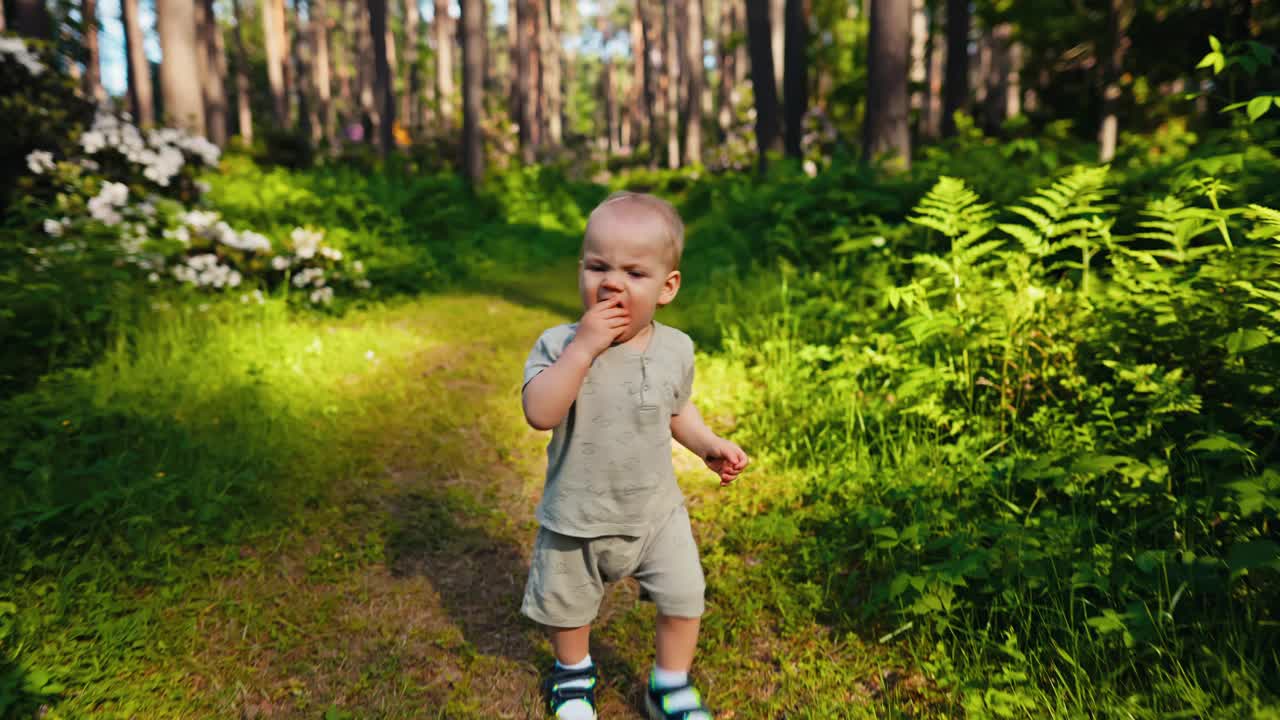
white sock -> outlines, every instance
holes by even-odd
[[[666,696],[664,709],[670,712],[676,712],[698,708],[701,704],[700,697],[695,689],[687,687],[681,690]],[[655,665],[652,672],[651,681],[654,689],[662,689],[682,686],[688,683],[688,672],[665,670]],[[711,715],[703,713],[695,713],[690,716],[690,720],[711,720]]]
[[[590,704],[584,700],[572,700],[562,705],[555,716],[560,720],[596,720],[596,715]],[[577,670],[586,669],[592,666],[592,660],[589,653],[584,659],[576,663],[566,665],[556,661],[555,665],[557,669],[564,669]],[[585,678],[561,683],[561,687],[570,688],[584,688],[589,686],[591,681]]]
[[[681,686],[688,682],[688,672],[666,670],[655,665],[653,669],[652,680],[655,688],[661,689]]]

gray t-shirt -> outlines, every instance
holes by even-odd
[[[552,531],[569,536],[643,535],[648,526],[684,502],[672,467],[670,418],[685,408],[690,397],[694,373],[693,341],[683,332],[655,321],[653,333],[643,353],[618,345],[609,348],[596,357],[566,417],[554,430],[547,449],[548,463],[543,497],[535,513],[539,523]],[[553,327],[541,334],[524,367],[524,385],[555,362],[576,334],[577,323]]]

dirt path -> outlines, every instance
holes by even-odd
[[[553,656],[540,630],[517,613],[536,524],[531,516],[541,485],[546,435],[528,430],[519,414],[519,375],[527,350],[543,328],[566,320],[554,305],[510,302],[487,296],[452,296],[417,302],[404,321],[424,338],[424,350],[389,372],[409,373],[392,398],[382,395],[377,377],[357,385],[370,399],[368,412],[352,420],[352,434],[374,438],[380,463],[339,481],[334,502],[302,511],[290,531],[239,548],[231,575],[214,581],[196,625],[201,644],[189,660],[199,693],[211,699],[213,716],[251,718],[543,718],[536,685]],[[851,717],[880,691],[866,664],[871,654],[855,640],[833,637],[821,626],[779,628],[783,623],[764,597],[736,598],[731,579],[715,583],[697,673],[723,718]],[[637,719],[642,683],[652,658],[653,607],[638,601],[634,584],[621,582],[608,593],[591,649],[602,669],[601,717],[619,720]],[[714,546],[721,531],[700,520],[699,506],[717,502],[717,485],[692,455],[680,450],[676,463],[710,572],[746,573],[752,562]],[[817,693],[848,713],[808,707]]]

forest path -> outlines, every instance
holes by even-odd
[[[377,465],[333,482],[333,502],[298,511],[298,521],[273,541],[240,548],[236,571],[212,580],[196,630],[200,642],[189,660],[199,693],[219,718],[543,718],[537,686],[553,655],[542,631],[518,613],[536,527],[533,512],[543,479],[546,435],[527,428],[519,406],[520,369],[533,342],[544,328],[573,319],[573,297],[546,297],[533,277],[483,294],[455,294],[424,298],[397,312],[407,329],[424,338],[423,346],[403,362],[390,410],[353,419],[352,433],[375,436]],[[731,500],[741,507],[753,503],[751,493],[767,491],[772,479],[758,474],[725,491],[695,456],[680,448],[675,458],[709,577],[708,607],[694,676],[721,718],[884,717],[884,685],[910,696],[917,677],[886,669],[884,652],[815,623],[788,618],[771,599],[792,593],[740,546],[726,547],[717,506]],[[633,581],[611,587],[592,637],[592,653],[602,670],[601,718],[639,719],[643,684],[652,660],[654,608],[639,601]],[[378,393],[376,381],[359,392]]]

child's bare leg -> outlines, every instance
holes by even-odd
[[[589,646],[590,624],[575,628],[561,628],[549,627],[551,643],[557,660],[564,666],[574,665],[584,660],[589,655]]]
[[[696,647],[700,624],[700,617],[686,618],[663,615],[659,614],[656,623],[656,666],[662,670],[680,672],[688,672],[691,666]]]

